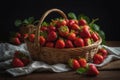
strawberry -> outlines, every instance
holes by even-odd
[[[55,31],[52,31],[48,34],[47,39],[49,41],[55,41],[57,39],[57,35]]]
[[[76,34],[74,33],[69,33],[67,37],[68,40],[74,41],[76,38]]]
[[[84,42],[85,46],[87,46],[91,44],[92,44],[92,42],[90,38],[84,38]]]
[[[94,42],[98,41],[99,39],[98,35],[94,32],[91,33],[91,38],[92,38]]]
[[[80,30],[80,28],[78,24],[75,23],[71,25],[71,29],[75,30],[76,31]]]
[[[39,39],[40,46],[41,44],[43,46],[44,45],[46,41],[44,37],[42,36],[40,36]]]
[[[78,61],[81,67],[86,67],[87,63],[86,59],[84,58],[80,58]]]
[[[72,20],[68,20],[67,27],[68,25],[71,29],[71,26],[75,23],[77,23],[75,21],[71,19]]]
[[[98,53],[102,55],[104,59],[107,57],[108,53],[108,51],[104,48],[102,48],[98,50]]]
[[[48,27],[48,33],[50,33],[52,31],[56,31],[56,27],[51,25],[49,26]]]
[[[102,63],[104,59],[102,55],[98,54],[95,54],[93,57],[93,62],[94,64],[98,64]]]
[[[90,38],[91,37],[90,30],[86,27],[82,27],[80,33],[80,37],[85,38]]]
[[[23,62],[24,66],[28,65],[30,63],[30,59],[27,57],[22,57],[21,60]]]
[[[15,35],[16,38],[17,36],[20,40],[21,36],[21,35],[18,31]]]
[[[15,38],[12,38],[11,42],[16,45],[20,45],[21,43],[20,39],[17,37],[13,37]]]
[[[24,65],[25,66],[29,64],[30,63],[30,59],[28,55],[24,54],[23,53],[19,51],[15,51],[13,58],[17,58],[21,60]]]
[[[59,33],[62,37],[66,37],[69,33],[69,28],[66,26],[60,26],[62,27],[58,28]]]
[[[12,62],[12,66],[15,67],[24,67],[24,63],[18,58],[14,57],[16,58],[13,58]]]
[[[47,31],[48,29],[48,27],[47,26],[43,26],[39,29],[42,31]]]
[[[66,26],[67,24],[66,20],[60,20],[56,22],[58,23],[57,24],[58,28],[60,28],[62,26]]]
[[[27,32],[26,34],[23,34],[23,38],[26,39],[28,36]]]
[[[65,40],[65,47],[68,48],[73,48],[74,47],[72,41],[68,40]]]
[[[74,41],[75,46],[78,47],[83,47],[84,45],[84,40],[81,38],[76,38]]]
[[[54,43],[52,42],[47,42],[46,45],[46,47],[50,47],[53,48],[54,47]]]
[[[35,34],[30,34],[28,37],[28,38],[30,42],[34,42],[35,36]]]
[[[56,41],[55,48],[59,48],[60,49],[65,47],[65,42],[61,39],[59,39]]]
[[[68,61],[68,65],[73,69],[76,70],[81,67],[80,66],[80,65],[77,59],[69,59]]]
[[[83,26],[87,24],[87,21],[85,19],[81,19],[78,21],[80,26]]]
[[[91,64],[88,65],[88,70],[86,74],[86,75],[91,76],[96,76],[100,73],[99,72],[95,65]]]

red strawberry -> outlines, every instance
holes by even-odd
[[[47,42],[46,45],[46,47],[50,47],[53,48],[54,47],[54,43],[52,42]]]
[[[47,31],[48,29],[48,27],[47,26],[43,26],[39,29],[42,31]]]
[[[85,46],[87,46],[91,44],[92,44],[92,42],[90,38],[85,38],[84,41]]]
[[[67,37],[67,39],[72,40],[70,41],[74,41],[76,38],[76,34],[74,33],[69,33]]]
[[[91,36],[94,42],[98,41],[99,39],[98,35],[94,32],[93,33],[92,31]]]
[[[87,75],[90,76],[96,76],[100,73],[99,72],[95,65],[91,64],[89,64],[88,67]]]
[[[13,58],[12,62],[12,66],[15,67],[23,67],[24,65],[22,61],[18,58]]]
[[[93,57],[93,62],[94,64],[98,64],[102,63],[104,59],[102,55],[98,54],[95,54]]]
[[[48,34],[47,39],[49,41],[55,41],[57,39],[57,35],[55,31],[52,31]]]
[[[21,61],[23,62],[24,66],[28,65],[30,63],[30,59],[26,57],[22,57]]]
[[[59,27],[64,26],[68,25],[67,24],[66,20],[59,20],[57,23],[58,28]]]
[[[11,42],[16,45],[20,45],[21,43],[19,38],[18,37],[14,37],[14,39],[13,37]]]
[[[58,30],[60,35],[63,37],[66,37],[69,33],[69,28],[66,26],[61,26]]]
[[[43,46],[44,45],[46,41],[44,37],[42,36],[40,36],[39,39],[40,46],[41,44]]]
[[[82,26],[86,25],[87,23],[88,22],[84,19],[80,19],[79,21],[79,25]]]
[[[30,34],[28,37],[28,38],[30,42],[34,42],[35,36],[35,34]]]
[[[76,70],[81,67],[80,66],[80,65],[77,59],[69,59],[68,64],[72,69]]]
[[[56,31],[56,27],[51,25],[52,26],[48,26],[48,33],[50,33],[52,31]]]
[[[74,41],[75,46],[78,47],[83,47],[84,45],[84,40],[81,38],[76,38]]]
[[[65,42],[61,39],[59,39],[56,41],[55,48],[59,48],[60,49],[65,47]]]
[[[67,26],[71,27],[75,22],[75,21],[71,19],[71,20],[68,21]]]
[[[91,36],[90,31],[87,27],[83,27],[80,32],[80,37],[85,38],[90,38]]]
[[[81,67],[86,67],[87,63],[86,59],[84,58],[80,58],[78,61]]]
[[[23,34],[23,38],[26,39],[28,36],[27,32],[26,34]]]
[[[74,47],[72,41],[68,40],[66,40],[65,43],[65,47],[68,48],[73,48]]]
[[[106,58],[108,54],[108,51],[104,48],[102,48],[98,50],[98,54],[99,53],[104,57],[102,58]]]
[[[17,36],[20,40],[21,36],[21,35],[18,31],[15,35],[16,38]]]
[[[80,29],[79,25],[74,23],[75,24],[72,24],[70,28],[76,31],[80,30]]]

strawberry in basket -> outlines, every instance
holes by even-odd
[[[103,36],[103,31],[100,30],[100,29],[95,23],[96,20],[92,20],[91,22],[84,18],[85,17],[80,17],[78,20],[73,13],[68,14],[68,16],[72,18],[68,19],[64,12],[58,9],[51,9],[47,11],[46,12],[42,17],[39,24],[36,27],[35,34],[34,32],[33,34],[34,30],[28,33],[31,33],[27,39],[28,40],[25,40],[27,44],[28,49],[32,56],[33,60],[40,60],[45,61],[45,62],[50,64],[61,63],[67,63],[67,61],[71,58],[78,58],[76,57],[81,56],[83,57],[88,61],[90,62],[92,59],[94,54],[97,52],[98,48],[98,47],[101,43],[103,38],[105,39],[104,34]],[[64,18],[51,19],[51,21],[49,22],[45,22],[44,20],[47,15],[52,12],[58,12]],[[99,33],[102,33],[100,36]]]

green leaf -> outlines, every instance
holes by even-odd
[[[84,15],[85,14],[82,14],[78,15],[78,20],[83,19],[84,19],[88,22],[86,23],[90,23],[90,18],[89,17]]]
[[[48,26],[48,23],[44,21],[41,25],[44,26]]]
[[[35,20],[34,17],[29,17],[28,20],[29,24],[32,24],[34,21]]]
[[[35,24],[39,23],[39,20],[37,20],[32,23]]]
[[[69,18],[73,19],[77,19],[76,15],[74,14],[76,13],[70,12],[69,11],[68,16]]]
[[[76,72],[80,74],[83,74],[87,72],[87,69],[85,68],[78,68]]]
[[[101,30],[100,29],[98,33],[102,39],[102,44],[106,44],[105,35],[105,33]]]
[[[24,19],[23,24],[28,25],[29,23],[30,22],[26,19]]]
[[[91,27],[93,31],[97,31],[97,33],[100,29],[100,25],[99,27],[98,25],[94,23],[95,24],[91,24],[90,27]]]
[[[22,23],[22,21],[18,19],[14,22],[15,27],[16,26],[17,27],[21,25]]]

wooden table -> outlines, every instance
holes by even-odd
[[[36,73],[32,73],[28,75],[17,77],[12,77],[11,75],[4,73],[6,74],[0,74],[0,80],[119,80],[120,76],[120,69],[112,69],[110,70],[101,70],[99,75],[94,77],[90,77],[77,74],[76,73],[75,71],[72,71],[60,73],[56,73],[46,72]],[[107,41],[107,44],[105,45],[112,46],[120,46],[120,41]]]

